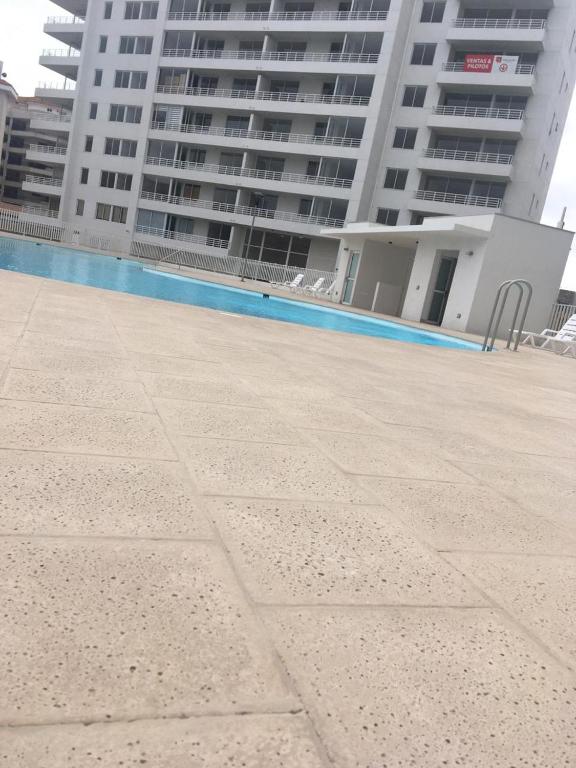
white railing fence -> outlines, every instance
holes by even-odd
[[[328,288],[335,279],[335,272],[310,269],[264,262],[227,255],[223,256],[216,256],[183,249],[176,250],[165,246],[160,246],[136,240],[132,242],[131,255],[143,261],[149,262],[155,266],[170,266],[180,268],[187,268],[239,277],[243,276],[247,279],[270,283],[288,283],[294,280],[299,273],[305,275],[300,287],[314,285],[319,278],[324,278],[324,287]]]
[[[571,305],[556,303],[553,307],[548,326],[551,329],[557,331],[565,324],[572,315],[576,314],[576,305]]]

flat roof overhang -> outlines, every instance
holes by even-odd
[[[492,227],[491,223],[492,217],[488,217],[491,224],[487,227],[477,227],[453,222],[392,227],[375,224],[368,222],[350,224],[340,229],[323,229],[320,234],[325,237],[344,240],[352,243],[368,241],[377,242],[407,248],[415,248],[421,243],[428,241],[441,241],[441,243],[461,242],[467,239],[484,240],[490,237]]]

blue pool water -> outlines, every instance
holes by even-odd
[[[189,278],[147,270],[137,263],[46,244],[0,237],[0,269],[33,275],[148,297],[209,308],[227,312],[254,316],[331,330],[456,349],[479,350],[479,345],[442,334],[415,329],[407,326],[354,313],[277,297],[264,298],[262,294]]]

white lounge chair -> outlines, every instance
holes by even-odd
[[[567,353],[576,342],[576,314],[573,314],[562,327],[560,330],[544,329],[541,333],[525,332],[522,344],[526,344],[536,348],[548,350],[561,354]]]
[[[318,294],[326,297],[330,296],[334,289],[336,284],[336,283],[335,279],[327,288],[319,291]]]
[[[318,293],[321,289],[325,281],[325,278],[321,277],[312,285],[305,286],[303,290],[307,293],[314,295]]]
[[[300,286],[304,278],[304,273],[300,273],[291,281],[287,281],[283,283],[271,283],[272,287],[283,289],[288,289],[293,291],[297,290]]]

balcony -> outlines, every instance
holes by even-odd
[[[375,70],[374,65],[378,62],[379,54],[375,53],[347,53],[279,51],[210,50],[183,48],[163,48],[162,57],[171,58],[195,59],[194,65],[196,69],[204,67],[214,69],[216,60],[218,68],[251,71],[257,68],[257,62],[267,62],[266,71],[301,71],[303,63],[307,73],[319,73],[330,72],[340,73],[340,64],[358,65],[358,72],[372,74]]]
[[[199,235],[184,233],[137,224],[135,228],[136,232],[156,238],[160,238],[164,240],[168,240],[199,244],[217,251],[217,255],[226,255],[221,251],[226,251],[229,246],[229,241],[207,237]]]
[[[85,22],[84,18],[73,16],[48,17],[44,25],[44,32],[67,46],[78,49],[81,47],[85,26]]]
[[[470,207],[497,210],[501,209],[503,205],[503,199],[496,197],[491,197],[424,190],[416,190],[410,206],[411,210],[416,210],[439,214],[458,215],[459,212],[466,213],[466,209]],[[454,210],[459,208],[464,209],[463,211]]]
[[[185,206],[211,212],[211,219],[213,213],[225,215],[213,217],[229,223],[250,225],[253,216],[260,220],[257,225],[261,226],[264,221],[279,221],[297,224],[295,231],[301,231],[302,227],[317,229],[324,227],[339,228],[344,226],[344,220],[325,217],[299,214],[287,211],[262,209],[254,207],[228,204],[207,200],[188,198],[142,191],[140,197],[144,200],[150,200],[170,206]]]
[[[190,27],[199,30],[261,30],[263,22],[269,31],[301,31],[308,32],[313,29],[329,32],[334,31],[370,31],[383,28],[388,16],[388,11],[304,11],[302,12],[169,12],[167,28],[179,29],[187,27],[186,22],[191,22]]]
[[[24,214],[42,218],[55,219],[59,218],[59,212],[54,210],[38,206],[30,205],[24,205],[21,210],[21,213]]]
[[[444,62],[441,70],[437,76],[437,82],[444,86],[458,86],[466,88],[477,87],[483,89],[487,88],[494,89],[501,88],[506,90],[533,92],[535,81],[535,65],[518,65],[515,70],[503,72],[496,67],[492,72],[466,71],[464,62]]]
[[[306,186],[312,185],[322,187],[329,187],[332,194],[342,197],[347,198],[346,190],[352,187],[352,180],[344,178],[305,175],[296,173],[267,171],[254,168],[240,167],[185,161],[150,156],[146,157],[146,164],[154,166],[167,167],[189,171],[194,171],[194,179],[204,176],[222,175],[245,179],[258,180],[259,184],[254,185],[250,184],[246,186],[264,186],[268,189],[277,190],[277,182]],[[216,179],[216,183],[221,183]]]
[[[514,155],[479,152],[472,152],[431,148],[427,148],[418,162],[419,169],[434,172],[449,171],[455,173],[460,172],[473,175],[477,174],[486,175],[496,178],[510,178]]]
[[[199,141],[198,137],[208,137],[205,143],[215,146],[236,147],[236,148],[249,147],[254,141],[259,142],[258,148],[267,149],[262,144],[271,143],[271,150],[278,149],[273,144],[282,143],[285,151],[299,152],[299,149],[290,148],[287,144],[301,144],[321,146],[323,154],[340,157],[344,148],[355,149],[360,146],[361,139],[335,136],[317,136],[310,134],[284,133],[271,132],[259,130],[235,129],[223,127],[204,127],[200,125],[188,124],[183,124],[176,122],[161,122],[151,121],[151,130],[176,132],[194,135],[195,140]],[[348,156],[357,154],[354,152],[346,152]]]
[[[50,162],[51,163],[66,163],[67,147],[45,145],[31,144],[26,151],[26,158],[29,160]]]
[[[71,127],[71,115],[62,115],[57,113],[35,112],[29,112],[28,115],[30,119],[30,128],[42,131],[57,132],[69,132]]]
[[[520,50],[533,52],[543,50],[546,31],[547,21],[540,19],[504,19],[470,18],[459,18],[454,20],[447,34],[447,41],[455,45],[464,45],[479,43],[485,43],[517,44]]]
[[[50,69],[62,76],[69,79],[76,80],[80,61],[80,51],[73,48],[67,49],[47,49],[43,51],[39,59],[40,65]]]
[[[520,137],[523,128],[525,113],[524,109],[505,109],[481,107],[465,107],[436,105],[428,119],[428,127],[440,129],[460,129],[476,131],[504,133]]]
[[[64,106],[71,110],[76,94],[76,82],[58,82],[48,83],[44,82],[39,84],[35,90],[35,96],[40,99],[47,101],[53,101]]]
[[[34,192],[41,194],[59,195],[62,184],[62,179],[48,176],[34,175],[28,174],[24,178],[22,186],[23,190]]]

